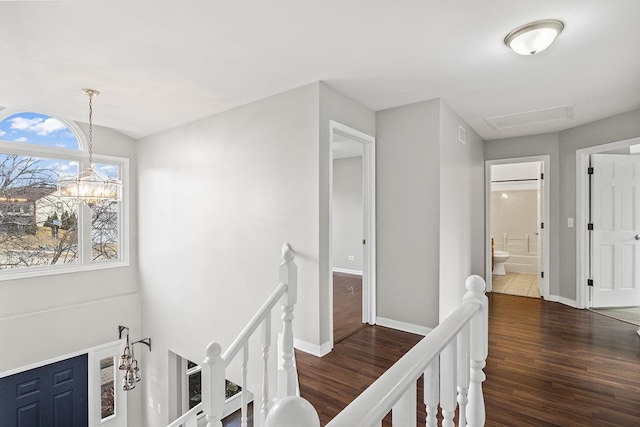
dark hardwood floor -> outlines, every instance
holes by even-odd
[[[488,426],[640,426],[640,337],[636,334],[637,327],[590,311],[573,309],[564,305],[535,299],[496,294],[490,294],[489,356],[485,370],[487,377],[483,388],[485,397]]]
[[[362,322],[362,276],[343,273],[333,273],[333,293],[334,343],[337,343],[365,326]]]
[[[489,355],[485,371],[487,378],[483,385],[487,417],[486,426],[555,426],[640,427],[640,337],[636,334],[637,327],[587,310],[577,310],[564,305],[531,298],[490,293]],[[376,326],[367,326],[337,344],[329,355],[318,358],[296,351],[301,393],[317,409],[323,426],[420,340],[420,336]],[[424,405],[419,403],[417,416],[419,425],[424,425]],[[422,389],[418,388],[418,401],[422,401]],[[382,426],[391,426],[388,416]]]

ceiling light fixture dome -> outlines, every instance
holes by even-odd
[[[564,28],[564,24],[560,21],[556,20],[540,20],[522,26],[513,30],[504,38],[504,43],[520,55],[533,55],[542,51],[549,47]]]

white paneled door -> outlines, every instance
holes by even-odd
[[[630,155],[594,154],[592,164],[594,168],[592,191],[593,249],[592,253],[593,269],[593,289],[591,305],[595,307],[607,307],[640,305],[639,267],[640,263],[640,156]]]

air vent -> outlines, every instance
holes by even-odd
[[[565,106],[555,107],[551,108],[531,111],[507,115],[485,118],[486,121],[492,129],[497,130],[506,129],[530,125],[552,121],[569,119],[573,119],[573,105],[567,105]]]

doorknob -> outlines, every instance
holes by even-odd
[[[635,235],[634,239],[635,237],[635,240],[640,240],[640,235]]]

